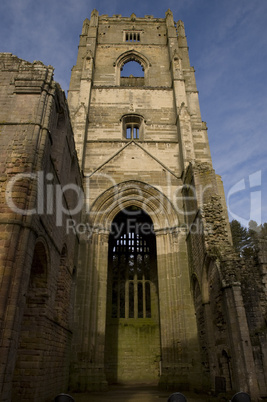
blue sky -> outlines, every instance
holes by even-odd
[[[245,226],[251,218],[259,222],[267,222],[267,167],[266,160],[267,142],[266,138],[267,100],[267,0],[168,0],[163,2],[159,0],[150,1],[106,0],[2,0],[0,6],[0,52],[10,52],[23,59],[30,61],[39,60],[55,68],[55,78],[67,93],[72,66],[76,63],[77,51],[83,20],[90,17],[91,12],[95,7],[101,14],[129,16],[134,12],[139,18],[149,14],[163,19],[168,8],[172,10],[175,21],[184,20],[188,42],[191,65],[195,67],[202,119],[207,122],[210,145],[215,171],[223,178],[230,219],[236,218]]]

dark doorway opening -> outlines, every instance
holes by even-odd
[[[109,382],[156,381],[159,376],[160,346],[157,270],[156,251],[156,240],[152,220],[142,209],[132,206],[120,212],[115,218],[112,224],[109,240],[109,253],[107,299],[106,335],[105,358],[106,375]]]

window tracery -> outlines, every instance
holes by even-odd
[[[123,116],[122,120],[122,124],[123,138],[127,139],[128,140],[139,140],[143,138],[143,117],[138,115],[132,114],[127,115]]]
[[[148,85],[148,76],[150,64],[149,60],[142,54],[132,49],[120,55],[114,63],[114,67],[116,68],[116,84],[126,86],[141,86]],[[137,63],[141,66],[143,71],[141,76],[129,77],[124,77],[121,73],[125,64],[130,63],[128,62],[133,62]]]
[[[153,292],[155,292],[155,236],[153,230],[153,224],[142,210],[138,210],[136,218],[131,216],[129,220],[125,220],[125,211],[122,211],[117,217],[115,223],[115,229],[119,225],[120,229],[119,234],[115,233],[110,235],[109,248],[109,264],[110,286],[110,303],[111,301],[110,314],[111,318],[137,319],[144,318],[151,318],[153,314],[152,307]],[[142,230],[143,224],[147,231]],[[148,232],[148,225],[150,225],[150,229]],[[129,210],[131,214],[134,212]]]

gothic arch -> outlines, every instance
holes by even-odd
[[[135,206],[143,210],[149,215],[152,220],[154,227],[156,233],[165,230],[175,229],[179,224],[177,214],[174,207],[168,198],[159,190],[152,186],[140,181],[131,180],[129,181],[123,182],[108,189],[97,198],[92,207],[90,214],[90,223],[93,228],[101,229],[108,232],[115,217],[121,210],[131,206]]]
[[[31,266],[31,270],[29,283],[28,294],[32,288],[46,288],[47,286],[48,276],[49,272],[48,272],[50,264],[49,257],[49,253],[47,245],[43,238],[39,238],[36,240]]]
[[[31,268],[28,289],[25,295],[26,299],[26,303],[20,329],[20,340],[18,345],[16,363],[13,380],[13,395],[12,400],[32,400],[37,398],[38,392],[41,388],[41,382],[44,380],[42,374],[44,371],[43,365],[45,361],[45,354],[44,347],[46,334],[44,329],[46,328],[45,321],[46,320],[47,306],[49,300],[48,283],[49,278],[50,254],[45,240],[41,237],[36,240],[31,264]],[[25,361],[27,364],[27,372],[25,375]],[[36,378],[36,381],[32,382],[32,378]],[[35,359],[38,355],[38,360]]]
[[[137,381],[157,381],[159,373],[159,363],[154,357],[160,355],[159,311],[158,282],[156,250],[156,240],[150,217],[142,210],[132,207],[118,213],[113,221],[114,227],[109,236],[109,240],[107,288],[106,335],[105,350],[105,364],[107,378],[109,382],[127,381],[127,371],[130,370],[131,378]],[[142,340],[142,348],[140,348],[140,335]],[[131,347],[129,350],[129,339],[131,339]],[[142,336],[139,330],[142,324]],[[128,327],[126,333],[124,325]]]
[[[217,272],[220,281],[221,283],[221,273],[218,264],[214,259],[207,257],[204,263],[200,273],[193,272],[191,276],[191,283],[193,294],[194,294],[196,284],[196,282],[198,286],[200,291],[202,301],[204,304],[210,302],[210,279],[213,272]]]
[[[184,278],[189,291],[189,278],[184,260],[179,252],[185,245],[185,234],[179,222],[179,215],[169,198],[156,188],[146,183],[136,180],[131,180],[122,182],[107,189],[95,200],[90,210],[88,231],[81,240],[82,253],[86,258],[86,262],[82,264],[83,273],[78,282],[79,295],[83,300],[84,309],[81,313],[82,315],[81,322],[90,320],[91,326],[82,326],[80,340],[81,349],[88,351],[87,359],[91,362],[92,367],[102,365],[104,379],[110,366],[107,360],[109,355],[106,342],[107,317],[110,305],[109,300],[113,282],[109,280],[110,264],[109,253],[110,249],[116,254],[116,249],[110,247],[110,236],[114,233],[112,225],[117,215],[122,211],[140,209],[148,215],[152,222],[155,235],[155,253],[153,259],[156,268],[158,292],[166,297],[156,299],[153,292],[153,299],[158,305],[158,313],[159,321],[156,325],[159,329],[160,349],[156,358],[168,367],[175,365],[179,356],[184,353],[178,344],[173,342],[173,337],[185,339],[190,338],[190,342],[195,343],[197,331],[191,296],[186,309],[182,311],[177,306],[185,304],[185,293],[182,287],[182,278]],[[126,233],[126,239],[132,242],[130,246],[135,247],[145,243],[132,243],[140,234],[132,230]],[[119,222],[118,227],[122,227],[123,220],[119,219],[114,222]],[[117,243],[117,247],[124,246],[124,243]],[[189,318],[190,324],[183,325]],[[116,260],[117,256],[113,254],[111,258]],[[117,253],[125,253],[121,248]],[[125,264],[124,256],[121,264]],[[129,295],[133,294],[129,287]],[[166,322],[168,322],[168,330],[166,330]],[[135,234],[128,237],[127,233]],[[134,291],[138,290],[134,284]],[[163,382],[165,377],[161,377]]]
[[[153,324],[160,340],[159,348],[157,355],[165,361],[170,354],[174,356],[178,353],[175,345],[173,346],[170,338],[172,333],[178,331],[180,314],[177,309],[174,314],[172,308],[175,298],[176,290],[173,289],[173,282],[169,278],[177,277],[181,267],[177,258],[179,230],[178,214],[171,202],[163,193],[151,185],[135,180],[129,180],[113,186],[102,193],[95,201],[90,212],[91,237],[88,246],[88,262],[87,271],[90,276],[91,291],[86,290],[86,299],[94,312],[96,305],[102,316],[102,322],[98,321],[96,316],[95,323],[98,333],[103,333],[103,328],[107,328],[110,303],[110,297],[114,294],[109,292],[114,283],[109,280],[110,263],[116,255],[109,258],[110,247],[110,235],[114,233],[112,224],[121,211],[128,210],[142,210],[153,223],[155,246],[149,245],[156,248],[152,257],[154,274],[155,280],[154,288],[150,286],[152,305],[158,305],[158,311],[155,315],[159,321]],[[158,298],[155,283],[163,294],[168,294],[168,302],[161,302]],[[109,347],[103,336],[103,347],[106,351],[105,360],[107,364],[106,369],[109,370],[110,365],[108,361]],[[134,247],[138,244],[133,242],[133,238],[143,242],[144,238],[140,240],[139,233],[133,231],[134,236],[126,236]],[[169,331],[164,330],[164,321],[167,317],[170,323]],[[139,224],[137,217],[133,211],[133,220]],[[158,362],[153,369],[153,372],[159,371]],[[135,282],[134,287],[139,295],[139,289]],[[91,344],[97,341],[92,334]],[[118,227],[122,227],[122,220],[118,220]],[[147,293],[143,291],[142,296],[146,297]],[[110,379],[113,380],[113,375],[110,371]],[[174,352],[170,353],[170,348],[174,348]],[[182,298],[180,291],[177,298]],[[86,333],[86,340],[91,337]],[[130,296],[132,290],[127,288]],[[162,324],[159,320],[162,316]],[[122,256],[124,262],[126,257]],[[151,309],[152,318],[153,314]]]
[[[142,68],[144,71],[144,75],[145,83],[147,83],[148,77],[148,72],[149,68],[151,65],[147,57],[140,53],[135,50],[131,50],[127,51],[122,54],[118,57],[114,63],[114,67],[116,68],[116,85],[120,85],[120,74],[122,67],[123,69],[124,64],[130,61],[134,61],[138,63],[142,66]]]

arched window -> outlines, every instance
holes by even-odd
[[[144,70],[141,64],[134,60],[130,60],[124,64],[121,70],[121,77],[144,77]]]
[[[122,66],[121,68],[121,72],[120,85],[125,86],[143,86],[145,85],[144,76],[144,70],[142,65],[140,61],[139,60],[135,60],[130,58],[130,59],[125,62]]]
[[[221,371],[223,376],[218,378],[223,378],[225,382],[224,387],[227,389],[224,391],[230,391],[234,388],[232,388],[232,383],[231,364],[231,359],[227,352],[224,350],[223,349],[220,361]]]
[[[29,285],[27,296],[27,302],[28,306],[33,305],[39,304],[44,305],[44,299],[46,302],[47,288],[47,264],[48,266],[47,253],[45,247],[42,241],[38,241],[35,246],[31,268],[31,271]]]
[[[155,238],[152,221],[148,215],[140,209],[132,207],[122,211],[117,215],[113,223],[109,243],[109,258],[110,302],[111,306],[110,310],[111,318],[151,318],[153,313],[151,309],[151,297],[155,298],[155,294],[151,295],[151,280],[153,283],[153,292],[154,292],[156,272],[155,257]],[[133,218],[134,211],[136,211],[136,216]]]
[[[144,120],[142,116],[133,114],[129,114],[122,117],[122,122],[123,138],[127,139],[128,140],[138,140],[143,139],[143,128],[144,130],[143,124]]]
[[[44,382],[48,378],[47,373],[51,357],[48,351],[50,345],[48,336],[51,325],[47,317],[47,307],[49,299],[48,279],[49,257],[48,250],[42,239],[39,239],[35,245],[31,267],[28,289],[26,295],[26,303],[20,329],[20,338],[17,353],[16,367],[14,371],[12,393],[12,400],[30,401],[38,400],[38,394]],[[24,369],[27,365],[27,370]]]
[[[150,64],[147,58],[142,54],[134,50],[130,50],[122,54],[118,58],[114,63],[114,67],[116,68],[116,84],[123,86],[140,86],[149,85],[149,79],[148,75]]]

